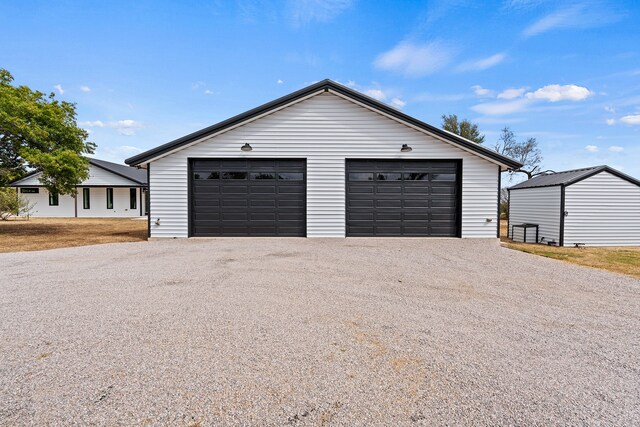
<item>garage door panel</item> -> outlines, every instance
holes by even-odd
[[[374,236],[457,236],[459,215],[458,208],[459,163],[455,161],[411,160],[346,160],[346,182],[347,236]]]
[[[381,194],[393,194],[398,195],[402,194],[402,188],[401,186],[389,185],[385,183],[376,188],[376,193]]]
[[[430,192],[430,187],[426,186],[418,186],[414,187],[414,186],[407,185],[404,189],[404,194],[411,194],[428,195]]]
[[[364,193],[369,194],[373,194],[374,192],[374,187],[372,186],[352,185],[350,185],[348,189],[351,193],[355,194]]]
[[[403,200],[403,207],[408,208],[416,208],[425,207],[425,208],[429,206],[429,201],[426,197],[422,199],[407,199]]]
[[[306,236],[306,161],[301,159],[198,159],[191,162],[192,171],[190,207],[191,211],[191,235],[196,236]]]
[[[260,194],[271,195],[276,194],[276,190],[272,183],[269,185],[252,185],[250,188],[250,193],[253,194]]]
[[[402,206],[402,200],[400,199],[395,198],[391,199],[380,199],[373,201],[375,202],[374,207],[377,208],[401,208]]]
[[[378,210],[375,213],[375,219],[378,221],[392,221],[396,222],[401,220],[402,218],[402,214],[401,212],[394,209],[395,210],[390,211]]]

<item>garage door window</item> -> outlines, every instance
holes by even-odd
[[[300,172],[281,172],[277,175],[279,180],[298,181],[302,181],[304,178],[304,174]]]
[[[239,171],[225,171],[227,172],[222,172],[222,178],[225,179],[239,180],[243,180],[247,179],[247,172]]]
[[[394,173],[382,172],[384,173],[380,173],[376,174],[376,180],[379,181],[400,181],[402,178],[402,174],[398,173]]]
[[[373,173],[362,173],[358,172],[356,173],[349,173],[349,180],[352,181],[373,181]]]
[[[251,172],[250,175],[250,179],[255,180],[271,180],[275,179],[275,172]]]
[[[403,177],[405,181],[427,181],[430,174],[426,173],[404,173]]]
[[[452,182],[456,180],[456,175],[454,174],[438,173],[434,173],[431,180],[433,181],[448,182]]]

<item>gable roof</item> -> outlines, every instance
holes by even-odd
[[[90,158],[89,163],[95,166],[99,167],[115,174],[133,181],[143,185],[147,185],[147,174],[145,170],[140,169],[128,166],[123,164],[119,164],[102,160]]]
[[[140,169],[124,165],[93,158],[89,158],[89,164],[107,171],[124,178],[145,186],[147,185],[147,174],[145,170]],[[25,175],[24,177],[9,184],[9,186],[20,186],[21,182],[40,172],[38,170],[34,170]]]
[[[516,169],[523,165],[514,160],[457,135],[439,128],[430,125],[401,112],[390,106],[331,80],[326,79],[309,86],[213,125],[164,144],[132,157],[125,160],[126,165],[134,166],[146,163],[158,157],[192,143],[207,136],[220,132],[304,98],[312,96],[323,91],[327,92],[331,91],[344,97],[349,98],[370,108],[413,126],[454,145],[477,154],[509,168]]]
[[[565,171],[546,174],[542,174],[523,182],[509,188],[509,190],[513,190],[529,188],[534,188],[556,186],[563,185],[565,186],[570,185],[604,171],[608,172],[636,185],[640,186],[640,181],[608,166],[604,165],[578,169]]]

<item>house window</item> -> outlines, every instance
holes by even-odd
[[[57,193],[49,193],[49,206],[58,206],[59,204],[59,198]]]
[[[113,209],[113,188],[107,188],[106,191],[106,197],[107,209]]]
[[[83,188],[83,209],[90,209],[90,189],[88,188]]]
[[[130,188],[130,209],[136,209],[137,207],[137,193],[136,188]]]
[[[39,188],[20,188],[20,192],[23,193],[31,194],[35,194],[39,193]]]

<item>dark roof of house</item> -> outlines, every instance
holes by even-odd
[[[92,158],[88,160],[91,164],[133,181],[143,185],[147,185],[147,175],[146,170],[140,169],[122,164],[119,164],[97,159]]]
[[[509,190],[514,190],[530,188],[557,186],[563,185],[565,186],[570,185],[604,171],[608,172],[632,183],[640,186],[640,181],[608,166],[607,165],[598,166],[552,173],[547,173],[539,175],[509,188]]]
[[[392,107],[359,92],[328,79],[326,79],[309,86],[218,123],[167,143],[127,159],[124,162],[132,166],[139,165],[156,157],[207,136],[224,130],[245,121],[317,92],[331,90],[344,96],[353,99],[374,109],[424,130],[441,138],[453,144],[484,156],[515,170],[523,165],[514,160],[457,135],[433,126],[407,115]]]
[[[125,165],[92,158],[89,158],[89,163],[95,166],[135,182],[141,185],[147,186],[147,175],[146,170],[136,168]],[[15,186],[25,179],[39,172],[38,170],[33,170],[23,177],[9,184],[11,186]]]

